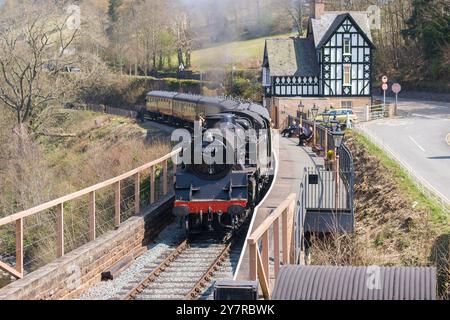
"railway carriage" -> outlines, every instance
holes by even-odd
[[[264,188],[268,186],[271,178],[272,146],[269,115],[266,109],[259,105],[223,97],[206,97],[195,95],[158,91],[147,93],[147,113],[149,117],[163,119],[174,125],[188,126],[192,128],[195,121],[200,120],[203,137],[198,141],[193,137],[181,153],[192,152],[191,160],[195,158],[195,154],[202,154],[200,163],[180,163],[177,170],[175,188],[175,199],[173,214],[182,220],[187,232],[211,230],[222,231],[233,229],[245,218],[258,201]],[[211,132],[221,132],[221,139],[217,139]],[[223,158],[218,161],[217,154],[221,154]]]

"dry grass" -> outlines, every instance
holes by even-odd
[[[155,130],[150,132],[151,139],[145,140],[148,132],[131,119],[88,112],[52,108],[48,108],[36,121],[37,131],[47,133],[35,136],[31,135],[19,148],[17,138],[8,130],[0,130],[0,142],[4,148],[0,155],[5,166],[0,166],[0,217],[5,216],[103,181],[128,171],[138,166],[160,157],[170,151],[170,145],[164,133]],[[25,267],[28,271],[54,260],[56,251],[55,210],[49,210],[25,219],[24,232]],[[66,252],[87,242],[87,199],[82,199],[64,204],[65,222]],[[111,187],[97,192],[96,203],[98,229],[99,235],[113,228],[113,201],[114,193]],[[0,255],[4,261],[14,264],[15,243],[14,238],[14,228],[8,225],[0,228]],[[134,208],[134,180],[125,182],[122,189],[122,209],[125,219]]]

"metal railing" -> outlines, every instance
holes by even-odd
[[[369,114],[368,119],[371,120],[379,119],[380,118],[381,118],[389,116],[387,115],[385,105],[381,104],[377,105],[373,105],[369,106]]]
[[[339,162],[339,178],[336,177],[336,164],[331,167],[319,168],[305,168],[303,181],[300,186],[297,202],[296,219],[295,256],[295,261],[299,262],[300,255],[303,248],[303,240],[302,236],[304,229],[304,224],[307,211],[312,209],[317,210],[331,210],[336,213],[343,212],[350,212],[352,219],[352,224],[354,229],[354,166],[352,154],[346,145],[342,143],[341,147],[336,150],[332,133],[327,127],[319,123],[315,123],[308,119],[302,119],[302,126],[313,133],[311,144],[312,150],[327,159],[329,151],[337,152],[337,158]],[[298,125],[300,122],[300,118],[289,116],[286,122],[286,126],[291,125],[295,120]]]
[[[64,210],[65,206],[70,206],[70,202],[80,201],[84,197],[88,198],[87,212],[88,216],[87,222],[88,234],[88,241],[96,240],[98,223],[96,220],[96,195],[99,191],[108,187],[113,187],[114,191],[113,203],[112,207],[114,211],[113,221],[116,228],[122,223],[123,215],[121,215],[121,184],[127,179],[134,178],[134,214],[138,214],[141,209],[141,197],[142,193],[141,182],[144,172],[149,173],[149,179],[148,183],[149,189],[147,196],[150,204],[155,203],[155,184],[156,170],[157,166],[162,168],[162,196],[167,195],[169,190],[168,179],[168,165],[169,159],[175,157],[180,153],[181,149],[177,149],[161,158],[148,163],[135,169],[116,177],[71,194],[62,197],[21,212],[10,215],[0,219],[0,227],[15,224],[15,268],[0,260],[0,269],[4,270],[16,278],[22,278],[24,275],[24,223],[26,219],[48,210],[56,212],[56,220],[49,219],[48,222],[56,223],[56,257],[62,257],[65,253],[65,225],[64,221],[65,215]],[[176,162],[173,160],[173,167],[172,172],[174,176],[176,172]]]

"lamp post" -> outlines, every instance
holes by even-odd
[[[302,127],[303,121],[303,116],[304,106],[301,101],[298,106],[299,111],[300,115],[299,113],[300,123],[300,127]]]
[[[335,180],[335,209],[338,209],[339,191],[339,156],[338,151],[342,144],[344,134],[345,133],[340,130],[339,124],[335,131],[334,129],[332,133],[332,134],[334,142],[335,152],[335,161],[336,165]]]
[[[318,108],[314,103],[312,110],[311,110],[313,118],[313,147],[317,146],[316,145],[316,119],[318,112]]]
[[[328,112],[324,112],[322,116],[323,116],[323,120],[325,125],[325,134],[324,141],[325,139],[324,153],[324,157],[327,158],[328,154],[328,133],[329,127],[330,115]]]
[[[322,115],[324,124],[325,124],[326,128],[328,128],[330,119],[330,114],[326,112],[327,113],[323,113]]]

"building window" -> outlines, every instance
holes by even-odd
[[[349,65],[345,65],[343,66],[344,70],[343,85],[346,86],[350,86],[351,84],[351,66]]]
[[[341,101],[341,108],[344,109],[351,109],[352,107],[352,101]]]
[[[271,85],[270,76],[270,71],[269,69],[264,67],[263,70],[263,86],[266,87]]]
[[[349,38],[344,38],[344,55],[351,55],[351,39]]]

